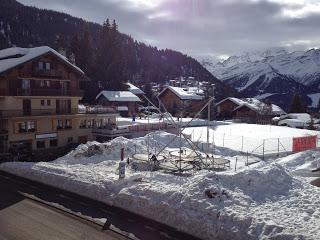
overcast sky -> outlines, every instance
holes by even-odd
[[[101,23],[107,18],[114,19],[118,22],[120,31],[130,35],[136,39],[161,48],[170,48],[196,57],[201,56],[209,56],[224,57],[241,53],[246,51],[261,50],[271,47],[283,46],[289,48],[289,50],[306,49],[320,46],[320,0],[17,0],[23,4],[60,11],[95,22]]]

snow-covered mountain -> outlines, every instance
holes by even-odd
[[[306,105],[313,106],[317,106],[319,99],[316,99],[313,94],[320,92],[320,49],[312,49],[305,51],[288,52],[284,49],[280,48],[273,48],[265,51],[247,52],[238,56],[231,56],[226,60],[213,65],[204,63],[204,66],[210,71],[219,79],[238,90],[249,97],[257,97],[261,99],[267,98],[277,103],[286,108],[290,102],[292,93],[296,90],[300,92],[304,100]]]

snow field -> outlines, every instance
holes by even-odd
[[[180,176],[159,172],[135,172],[127,165],[125,180],[118,180],[118,166],[121,147],[125,148],[126,156],[130,156],[136,152],[147,153],[147,141],[152,146],[164,146],[173,139],[174,135],[163,132],[157,132],[148,136],[131,140],[120,137],[115,139],[108,143],[91,142],[80,146],[65,156],[49,163],[22,163],[18,162],[1,164],[0,169],[36,180],[117,206],[164,223],[203,239],[316,239],[320,234],[320,189],[309,184],[310,179],[293,174],[298,170],[308,170],[314,167],[315,159],[320,158],[320,153],[316,151],[309,151],[292,155],[278,159],[272,159],[249,166],[239,165],[236,173],[233,168],[223,172],[213,172],[205,170],[193,172],[185,176]],[[234,151],[226,148],[217,148],[217,154],[229,159],[233,159],[237,156]],[[288,137],[293,134],[307,134],[304,129],[293,133],[284,128],[274,131],[272,135],[280,134]],[[179,147],[179,140],[171,143],[165,154]],[[257,128],[261,127],[260,133],[265,131],[265,126],[250,126],[253,132],[258,133]],[[182,141],[183,147],[188,147],[186,142]],[[195,128],[197,133],[200,128]]]
[[[292,137],[298,137],[315,135],[319,135],[319,132],[309,130],[269,125],[262,125],[238,123],[216,122],[209,130],[209,142],[214,144],[219,147],[223,147],[237,151],[246,152],[261,155],[265,152],[265,154],[273,154],[278,152],[278,148],[280,153],[288,152],[292,152]],[[203,142],[207,142],[207,127],[185,128],[184,133],[192,136],[192,141]]]

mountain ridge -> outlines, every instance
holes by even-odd
[[[70,55],[72,39],[76,34],[84,30],[82,26],[87,25],[93,50],[97,50],[97,40],[102,28],[100,24],[89,22],[80,18],[74,17],[68,14],[55,11],[26,6],[14,0],[0,0],[0,48],[5,48],[15,45],[21,47],[25,47],[46,45],[55,49],[64,48]],[[170,49],[161,49],[138,42],[126,34],[120,33],[121,41],[121,49],[125,53],[126,59],[127,80],[133,81],[143,84],[150,82],[162,83],[176,77],[185,76],[192,76],[201,81],[207,81],[216,84],[217,94],[217,100],[221,99],[226,96],[239,96],[238,92],[220,81],[201,65],[198,61],[187,55]],[[98,82],[106,79],[98,79],[89,72],[86,72],[92,80],[92,85],[89,89],[97,89]]]
[[[269,96],[265,98],[272,101],[279,101],[281,106],[287,109],[289,105],[292,96],[295,91],[299,92],[306,106],[315,106],[312,99],[309,95],[320,92],[320,50],[315,48],[304,51],[289,52],[282,48],[274,48],[263,51],[247,52],[242,55],[232,56],[225,60],[214,65],[203,65],[222,81],[245,95],[252,97],[258,97],[262,95]]]

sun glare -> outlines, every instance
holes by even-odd
[[[137,7],[156,8],[155,7],[159,6],[159,4],[164,0],[128,0],[131,4]]]

